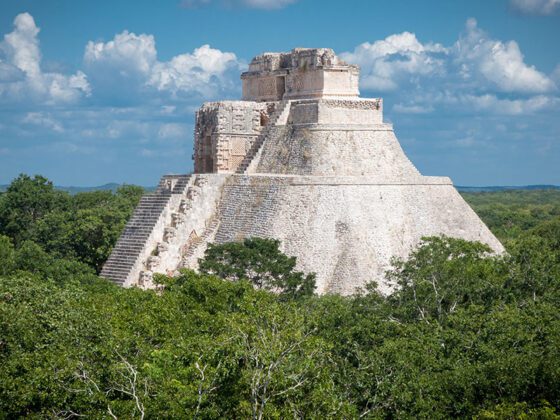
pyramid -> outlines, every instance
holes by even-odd
[[[383,99],[360,98],[358,89],[359,69],[340,60],[331,49],[296,49],[286,53],[265,53],[254,58],[242,76],[243,100],[205,103],[196,113],[194,152],[194,173],[187,175],[164,175],[155,192],[144,195],[100,274],[122,286],[153,287],[153,273],[173,275],[182,267],[196,269],[209,243],[224,243],[250,237],[266,237],[280,240],[283,253],[297,257],[298,270],[317,273],[317,293],[351,294],[372,280],[378,281],[380,292],[388,293],[391,289],[384,276],[394,257],[406,258],[424,236],[443,235],[487,243],[497,254],[505,251],[500,243],[458,193],[448,177],[422,176],[405,155],[390,124],[383,123]]]

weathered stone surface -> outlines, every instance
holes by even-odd
[[[266,123],[269,114],[274,106],[266,103],[235,101],[206,103],[197,111],[196,120],[194,150],[194,167],[196,173],[222,173],[233,172],[241,162]]]
[[[289,53],[266,53],[255,58],[242,76],[245,101],[228,101],[203,104],[196,117],[194,162],[196,175],[164,175],[156,192],[143,198],[101,274],[125,286],[153,287],[153,273],[175,274],[180,267],[196,268],[209,242],[222,243],[255,236],[280,239],[283,252],[297,257],[299,270],[317,273],[318,293],[350,294],[374,279],[382,292],[389,292],[391,287],[383,277],[393,257],[405,258],[424,236],[443,234],[486,243],[496,252],[503,252],[503,247],[456,191],[449,178],[422,176],[403,152],[390,124],[383,123],[383,100],[358,98],[357,69],[342,62],[328,49],[296,49]]]
[[[357,97],[359,93],[358,85],[359,79],[359,71],[357,66],[349,65],[338,58],[331,49],[315,49],[297,48],[288,53],[266,53],[256,57],[252,61],[247,72],[243,73],[241,77],[243,84],[243,99],[250,101],[277,101],[284,99],[318,98],[331,96],[342,97]]]
[[[391,257],[406,257],[422,236],[445,234],[450,236],[485,242],[498,252],[503,250],[501,245],[457,192],[448,178],[418,176],[401,181],[373,177],[319,177],[289,176],[281,177],[252,175],[243,177],[230,177],[226,183],[220,207],[221,224],[216,235],[216,242],[226,242],[254,236],[281,239],[283,252],[297,256],[299,270],[317,273],[317,284],[319,293],[337,293],[348,294],[372,280],[379,281],[382,292],[390,291],[382,276],[390,266]]]

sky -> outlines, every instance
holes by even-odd
[[[392,124],[406,154],[424,175],[449,176],[457,186],[560,184],[560,0],[228,0],[94,0],[1,0],[0,5],[0,184],[7,184],[20,173],[45,175],[57,185],[92,186],[112,182],[153,186],[164,173],[189,173],[192,169],[194,111],[205,101],[241,98],[240,74],[254,56],[266,51],[288,51],[296,47],[330,47],[347,62],[361,66],[360,96],[384,98],[385,121]]]

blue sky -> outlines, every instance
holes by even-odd
[[[295,47],[331,47],[347,61],[361,66],[360,90],[363,97],[384,97],[385,119],[393,123],[404,150],[425,175],[449,175],[457,185],[491,185],[560,184],[560,0],[376,0],[193,0],[147,1],[3,0],[0,4],[0,184],[7,183],[21,172],[45,175],[59,185],[89,186],[112,182],[154,185],[163,173],[185,173],[191,170],[194,112],[203,101],[240,98],[239,75],[253,56],[266,51],[287,51]]]

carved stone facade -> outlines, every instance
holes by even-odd
[[[194,151],[194,168],[196,173],[223,173],[234,172],[244,158],[267,121],[270,107],[265,103],[233,101],[229,102],[220,102],[206,103],[197,111],[196,116]]]
[[[325,123],[329,120],[334,121],[344,121],[350,124],[364,122],[381,122],[381,99],[360,99],[358,87],[359,72],[357,66],[348,65],[338,58],[331,49],[309,49],[297,48],[288,53],[266,53],[256,57],[252,61],[247,72],[242,74],[244,101],[230,101],[206,103],[196,113],[194,152],[194,168],[196,173],[232,173],[236,171],[255,143],[263,127],[268,124],[272,113],[278,106],[279,101],[290,101],[294,110],[299,109],[300,112],[294,112],[294,122],[300,120],[312,123]]]
[[[256,57],[242,76],[244,100],[205,103],[196,114],[194,157],[195,174],[164,176],[156,191],[143,197],[101,274],[124,286],[154,287],[154,273],[173,274],[183,267],[195,269],[209,243],[222,243],[250,237],[267,237],[280,240],[282,252],[297,257],[297,269],[317,274],[317,293],[351,294],[374,279],[382,292],[389,292],[392,287],[383,276],[393,257],[406,258],[423,236],[442,234],[486,243],[496,252],[503,252],[504,248],[457,192],[448,177],[422,176],[403,152],[391,125],[383,122],[383,100],[359,98],[358,93],[358,68],[344,63],[329,49],[295,49],[288,53],[266,53]]]
[[[333,96],[340,97],[359,97],[359,70],[357,66],[349,65],[338,58],[331,49],[313,49],[297,48],[288,53],[266,53],[256,57],[252,61],[247,72],[243,73],[241,77],[243,84],[243,99],[254,101],[278,101],[284,99],[295,99],[316,98]]]

